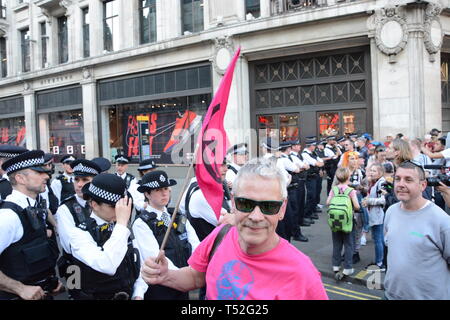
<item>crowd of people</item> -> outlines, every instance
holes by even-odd
[[[424,139],[387,135],[384,141],[374,141],[369,134],[350,134],[343,137],[329,136],[322,140],[307,136],[303,150],[300,140],[279,142],[269,138],[261,143],[262,157],[249,160],[248,146],[244,143],[233,146],[218,169],[222,181],[223,201],[219,219],[209,204],[195,177],[190,180],[182,196],[176,219],[172,220],[173,210],[169,205],[172,198],[171,187],[178,183],[150,159],[143,160],[138,166],[139,178],[127,172],[130,159],[120,154],[115,157],[115,174],[107,173],[112,165],[106,158],[76,159],[70,154],[61,158],[64,171],[52,180],[54,173],[53,155],[9,145],[0,146],[1,179],[0,188],[0,299],[49,299],[66,289],[71,300],[187,300],[191,290],[199,289],[199,299],[328,299],[320,275],[310,259],[294,246],[291,241],[309,242],[301,232],[321,218],[327,219],[331,229],[333,245],[331,268],[339,277],[351,275],[360,259],[359,254],[371,231],[375,249],[373,263],[366,267],[386,274],[386,299],[449,298],[450,276],[447,268],[450,261],[450,219],[444,211],[450,203],[450,194],[447,181],[446,161],[450,156],[445,137],[439,137],[440,131],[434,128]],[[327,191],[327,199],[320,199],[323,184]],[[409,268],[418,268],[404,276]],[[164,251],[159,250],[166,239]]]

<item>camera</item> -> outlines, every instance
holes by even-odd
[[[437,174],[439,175],[429,177],[425,180],[427,180],[427,185],[433,187],[440,186],[440,182],[444,183],[446,186],[450,186],[450,178],[445,174]]]
[[[441,172],[437,174],[432,175],[426,178],[427,184],[427,186],[433,187],[440,186],[440,182],[441,182],[447,186],[450,186],[450,178],[445,172],[446,167],[445,166],[435,165],[426,165],[425,164],[424,169],[440,170]]]

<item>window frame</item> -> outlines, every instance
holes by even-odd
[[[7,67],[8,54],[7,53],[7,44],[6,39],[3,35],[3,37],[0,37],[0,76],[1,78],[5,78],[8,76]]]
[[[180,0],[181,8],[181,15],[182,35],[186,32],[197,33],[203,31],[204,31],[204,0]],[[186,27],[186,23],[187,17],[186,18],[184,7],[185,9],[185,1],[186,1],[190,2],[191,8],[191,22],[192,30],[188,30]],[[195,3],[197,2],[201,3],[199,5],[201,9],[201,24],[197,24],[196,21],[197,17],[195,9]]]
[[[139,0],[139,16],[140,24],[139,29],[140,35],[140,44],[144,44],[153,43],[157,41],[157,23],[156,18],[157,20],[156,0],[149,0],[153,2],[151,5],[143,6],[143,3],[148,1],[146,0]],[[145,19],[144,16],[144,10],[148,8],[149,10],[149,17],[153,16],[152,15],[152,7],[154,10],[154,19],[150,19],[150,22],[148,28],[148,33],[146,34],[144,29],[144,25],[143,23]],[[148,36],[148,41],[144,41],[144,36]],[[154,37],[152,37],[152,34],[154,34]],[[154,30],[154,32],[151,31]]]
[[[68,32],[68,21],[67,17],[63,15],[63,16],[57,18],[57,22],[58,28],[57,32],[58,34],[58,63],[60,64],[67,63],[69,60],[69,53]],[[65,20],[64,28],[61,28],[61,20]],[[64,47],[65,44],[65,49]]]
[[[109,17],[105,16],[107,15],[107,7],[108,3],[113,3],[117,0],[104,0],[103,3],[103,28],[104,50],[108,52],[113,52],[115,51],[114,36],[114,32],[115,32],[114,27],[114,23],[116,20],[119,24],[119,13],[116,14]],[[106,33],[107,20],[112,20],[113,24],[113,28],[111,31],[111,49],[108,49],[108,47],[107,40],[105,32]],[[117,32],[121,31],[120,30],[120,25],[119,27]]]
[[[85,8],[81,8],[82,14],[82,33],[83,41],[82,39],[83,49],[83,57],[86,58],[90,57],[90,33],[89,35],[90,29],[90,22],[89,20],[90,16],[90,12],[89,7],[83,7]]]
[[[31,70],[31,52],[30,35],[30,31],[29,27],[19,30],[20,34],[21,57],[22,67],[22,72],[30,72]],[[26,39],[26,35],[28,32],[28,39]]]

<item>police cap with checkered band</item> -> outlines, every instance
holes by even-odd
[[[7,145],[0,145],[0,158],[12,158],[17,156],[23,153],[28,151],[28,149],[19,146]]]
[[[91,176],[95,176],[101,173],[102,169],[94,162],[89,160],[82,159],[78,159],[70,163],[70,165],[73,170],[73,175],[76,176],[82,177]]]
[[[122,198],[127,194],[127,189],[125,181],[123,179],[116,175],[108,173],[102,173],[96,176],[95,176],[92,182],[85,184],[82,189],[83,197],[85,200],[92,199],[95,201],[112,205],[114,205]]]
[[[156,189],[168,187],[176,185],[178,183],[174,180],[168,178],[167,173],[161,170],[157,170],[148,173],[144,175],[137,190],[142,193]]]
[[[45,165],[44,164],[44,152],[41,150],[33,150],[22,153],[17,156],[6,161],[2,165],[2,169],[9,175],[20,170],[31,169],[35,171],[42,172],[47,172],[47,170],[41,166]]]

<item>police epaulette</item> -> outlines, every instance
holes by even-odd
[[[69,197],[64,199],[61,201],[61,205],[64,204],[69,201],[75,199],[75,195],[73,195]]]
[[[147,223],[151,221],[152,220],[157,219],[157,214],[154,212],[149,212],[144,210],[140,212],[139,218],[140,218],[145,222]]]

